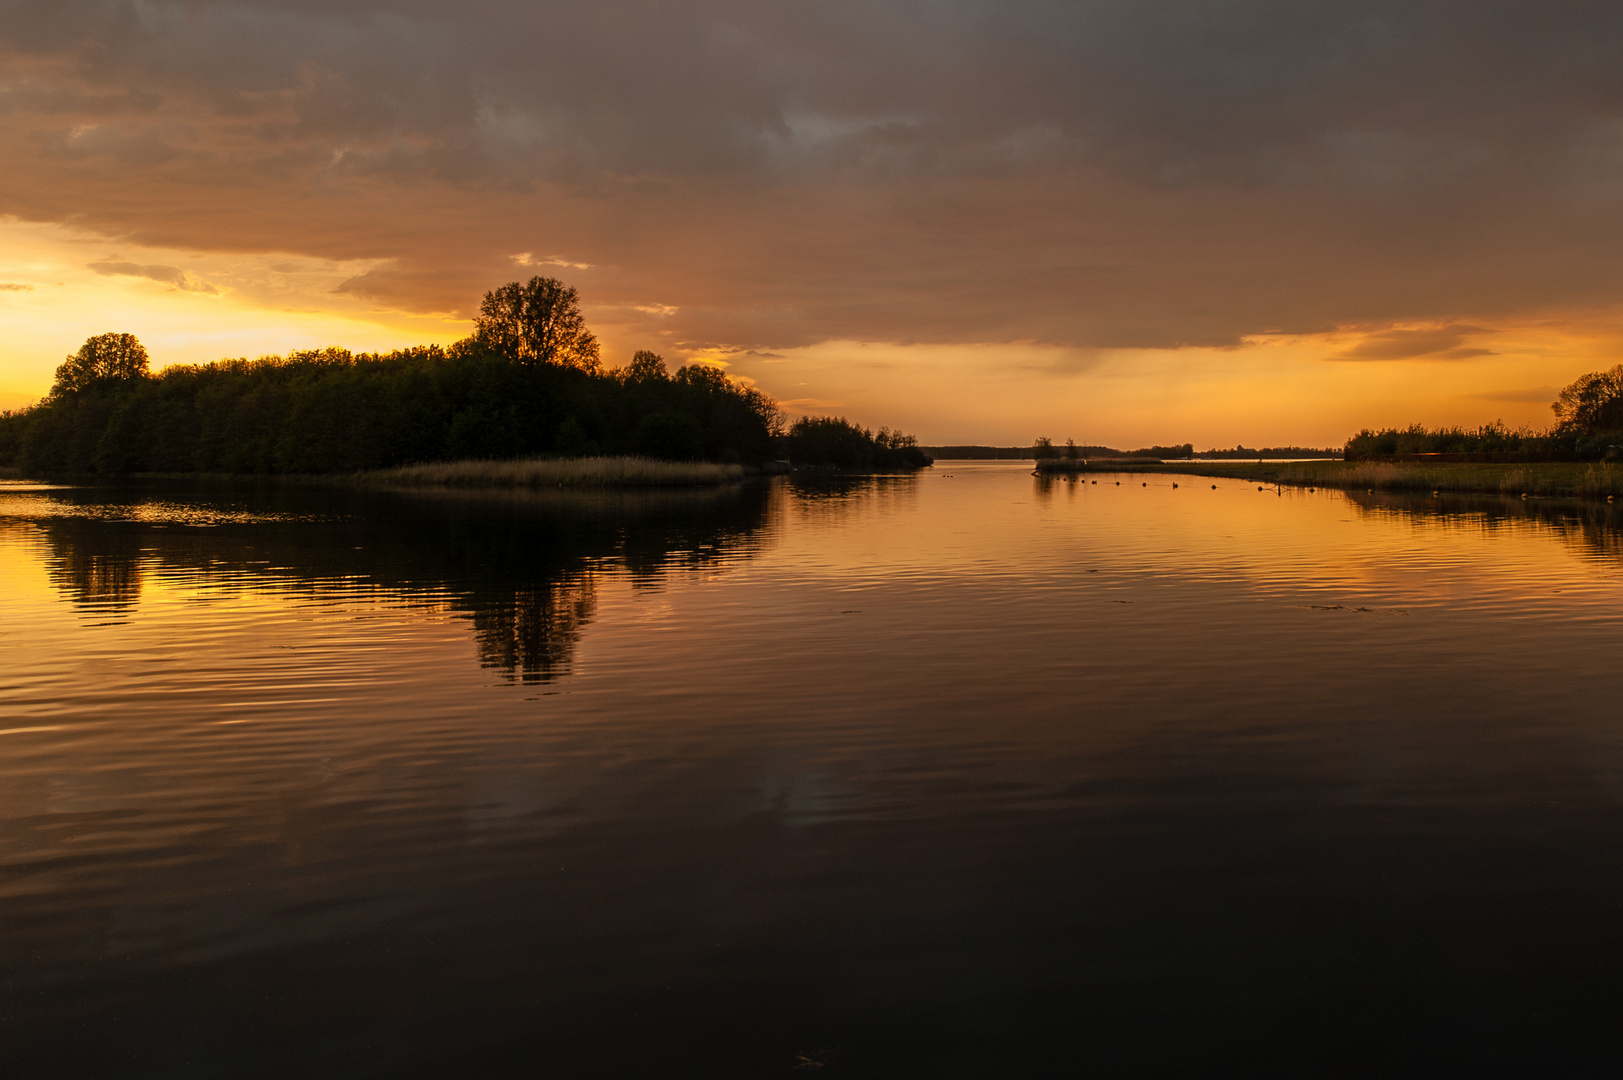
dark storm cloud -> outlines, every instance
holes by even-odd
[[[877,0],[538,3],[521,0],[264,2],[19,0],[0,9],[0,135],[17,158],[0,179],[0,213],[81,222],[148,242],[392,260],[343,289],[420,310],[467,309],[470,293],[513,274],[515,252],[550,252],[594,304],[679,309],[647,319],[650,332],[767,348],[837,337],[977,341],[1023,338],[1102,346],[1230,343],[1249,333],[1502,315],[1559,303],[1604,303],[1623,283],[1617,244],[1623,209],[1623,6],[1597,3],[1523,3]]]

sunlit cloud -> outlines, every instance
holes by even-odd
[[[0,343],[0,407],[15,407],[38,399],[49,387],[56,367],[89,336],[107,332],[133,332],[146,346],[156,367],[338,344],[360,351],[455,340],[468,332],[466,321],[376,309],[363,301],[334,298],[332,287],[365,266],[279,253],[262,255],[212,254],[126,246],[120,259],[86,259],[86,251],[102,244],[101,238],[62,227],[0,219],[0,273],[18,288],[0,289],[0,323],[7,331]],[[212,292],[199,291],[198,283],[209,283]]]
[[[1387,329],[1369,333],[1351,347],[1331,355],[1328,359],[1355,361],[1388,361],[1424,358],[1440,360],[1460,360],[1495,355],[1491,349],[1463,345],[1468,337],[1492,334],[1491,330],[1476,326],[1452,324],[1441,326]]]
[[[515,265],[522,267],[559,267],[583,270],[589,270],[593,268],[592,264],[583,262],[572,261],[554,256],[548,256],[538,257],[528,252],[508,256]]]
[[[219,290],[212,285],[177,267],[161,265],[142,265],[114,259],[92,262],[86,267],[99,275],[140,277],[166,284],[177,290],[218,296]]]

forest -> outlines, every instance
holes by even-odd
[[[33,475],[165,473],[278,474],[344,473],[447,460],[634,455],[666,460],[756,464],[784,458],[808,467],[851,470],[909,468],[930,463],[908,437],[882,429],[879,435],[841,418],[804,417],[786,428],[780,408],[766,394],[728,379],[718,367],[695,363],[670,372],[661,356],[640,350],[625,368],[604,370],[595,337],[585,327],[575,289],[548,277],[487,292],[472,336],[448,347],[424,346],[375,355],[331,348],[152,370],[144,348],[128,333],[94,336],[59,368],[51,394],[30,408],[0,414],[0,463]]]

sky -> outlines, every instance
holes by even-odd
[[[1114,445],[1338,445],[1359,428],[1412,423],[1546,425],[1557,389],[1623,355],[1623,4],[1302,0],[400,0],[6,0],[0,14],[0,408],[27,404],[48,389],[55,366],[92,333],[134,332],[160,366],[334,344],[361,351],[462,338],[485,290],[540,274],[574,284],[611,366],[648,347],[676,362],[708,360],[797,410],[904,428],[927,442],[1029,443],[1035,435]]]

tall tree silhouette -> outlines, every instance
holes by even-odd
[[[147,352],[133,334],[107,333],[87,339],[75,355],[69,356],[56,372],[51,395],[58,396],[80,391],[100,383],[143,377],[148,373],[149,360]]]
[[[1557,416],[1559,430],[1583,433],[1623,430],[1623,363],[1603,371],[1585,374],[1563,389],[1551,407]]]
[[[624,380],[630,382],[641,382],[663,380],[669,377],[665,361],[661,355],[648,350],[638,350],[621,375]]]
[[[553,365],[597,372],[600,365],[598,344],[579,309],[577,289],[553,278],[534,277],[527,283],[512,282],[484,295],[474,333],[475,343],[528,364]]]

